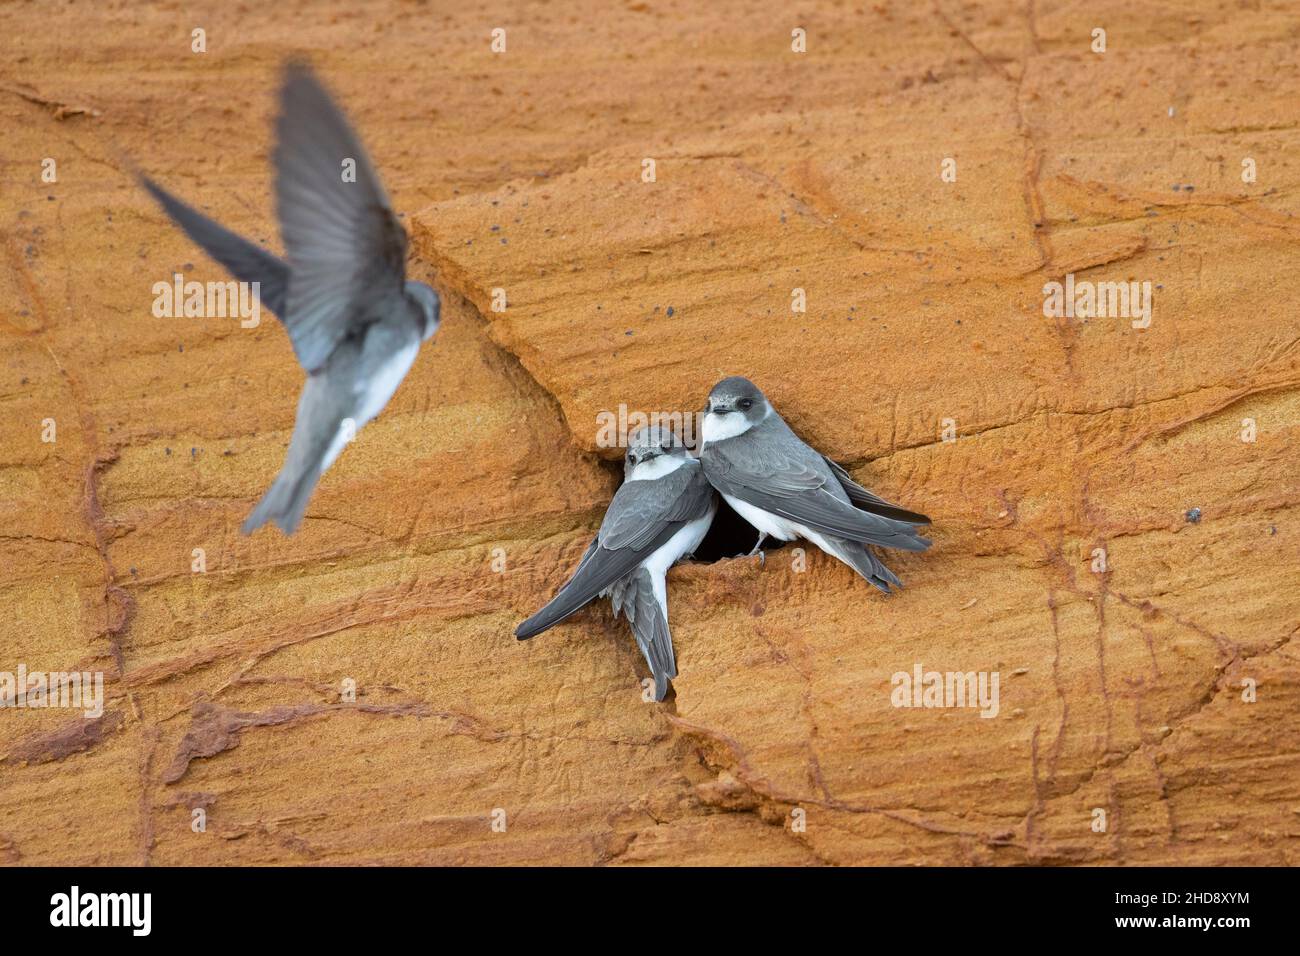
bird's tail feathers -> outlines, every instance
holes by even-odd
[[[657,597],[651,572],[641,567],[611,588],[610,596],[616,616],[621,610],[631,624],[634,636],[651,671],[655,682],[655,701],[662,701],[666,695],[670,680],[677,676],[674,651],[667,619]]]
[[[900,579],[891,571],[865,546],[855,541],[844,539],[827,539],[834,546],[833,555],[851,567],[872,585],[888,595],[892,589],[901,589],[903,585]]]
[[[241,533],[247,536],[269,521],[276,523],[284,533],[292,535],[298,528],[312,493],[321,475],[320,469],[315,467],[299,472],[291,472],[286,466],[241,527]]]

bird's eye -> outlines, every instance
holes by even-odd
[[[753,404],[752,400],[748,399],[743,399],[738,402],[738,406],[743,410],[749,410]]]

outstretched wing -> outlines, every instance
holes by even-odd
[[[708,479],[719,491],[818,532],[868,544],[917,551],[928,549],[930,541],[916,535],[914,522],[857,509],[824,458],[800,440],[779,418],[773,418],[735,437],[706,445],[701,459]]]
[[[138,174],[141,185],[153,195],[173,221],[212,258],[223,265],[238,280],[249,283],[258,282],[259,302],[284,321],[289,273],[288,265],[272,253],[227,229],[174,196],[143,174]]]
[[[625,482],[612,499],[597,537],[591,544],[571,578],[548,604],[518,627],[515,634],[521,640],[534,636],[570,616],[634,570],[687,523],[709,513],[713,493],[698,462],[690,460],[674,471],[656,480],[637,480]]]
[[[406,237],[362,145],[340,110],[306,64],[291,63],[286,70],[276,127],[278,140],[275,152],[277,211],[290,272],[285,322],[298,359],[309,372],[316,371],[355,325],[374,320],[366,304],[384,296],[400,294],[405,275]]]

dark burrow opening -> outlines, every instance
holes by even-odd
[[[712,563],[722,559],[747,555],[758,541],[758,532],[719,496],[719,507],[711,527],[694,554],[694,560],[703,563]],[[763,551],[768,552],[778,550],[786,543],[770,537],[764,542]]]

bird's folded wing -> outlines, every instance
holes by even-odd
[[[764,510],[819,532],[865,543],[908,550],[924,550],[930,546],[929,541],[917,535],[913,523],[870,513],[853,507],[834,474],[819,456],[802,444],[797,448],[788,443],[766,440],[762,442],[746,441],[743,436],[708,445],[702,459],[708,479],[718,490]]]
[[[881,498],[858,484],[844,468],[829,458],[824,458],[827,464],[854,506],[878,515],[915,524],[931,524],[930,519],[925,515],[904,509]]]
[[[640,550],[629,549],[611,550],[602,547],[597,539],[592,542],[574,574],[544,607],[516,628],[516,637],[521,640],[532,637],[561,622],[588,604],[621,578],[636,568],[653,551],[652,547]]]
[[[400,295],[405,274],[406,237],[361,143],[328,93],[305,65],[291,63],[286,72],[276,127],[278,140],[275,153],[277,210],[290,271],[286,323],[298,360],[310,372],[318,370],[355,323],[373,321],[374,313],[363,306],[387,295]]]
[[[258,302],[283,320],[285,315],[289,271],[287,264],[272,253],[227,229],[171,194],[141,173],[138,177],[143,187],[153,195],[173,221],[212,258],[223,265],[239,281],[258,284]]]
[[[616,550],[623,549],[644,550],[652,540],[666,541],[663,532],[669,524],[674,532],[684,523],[704,516],[708,511],[713,493],[697,461],[690,459],[675,470],[657,479],[627,481],[619,488],[607,511],[598,536],[602,547]]]
[[[713,493],[696,462],[692,461],[668,475],[653,481],[629,481],[622,485],[611,502],[599,533],[588,549],[573,575],[548,604],[518,627],[515,633],[520,640],[533,636],[560,622],[583,607],[636,568],[689,521],[707,514]]]

